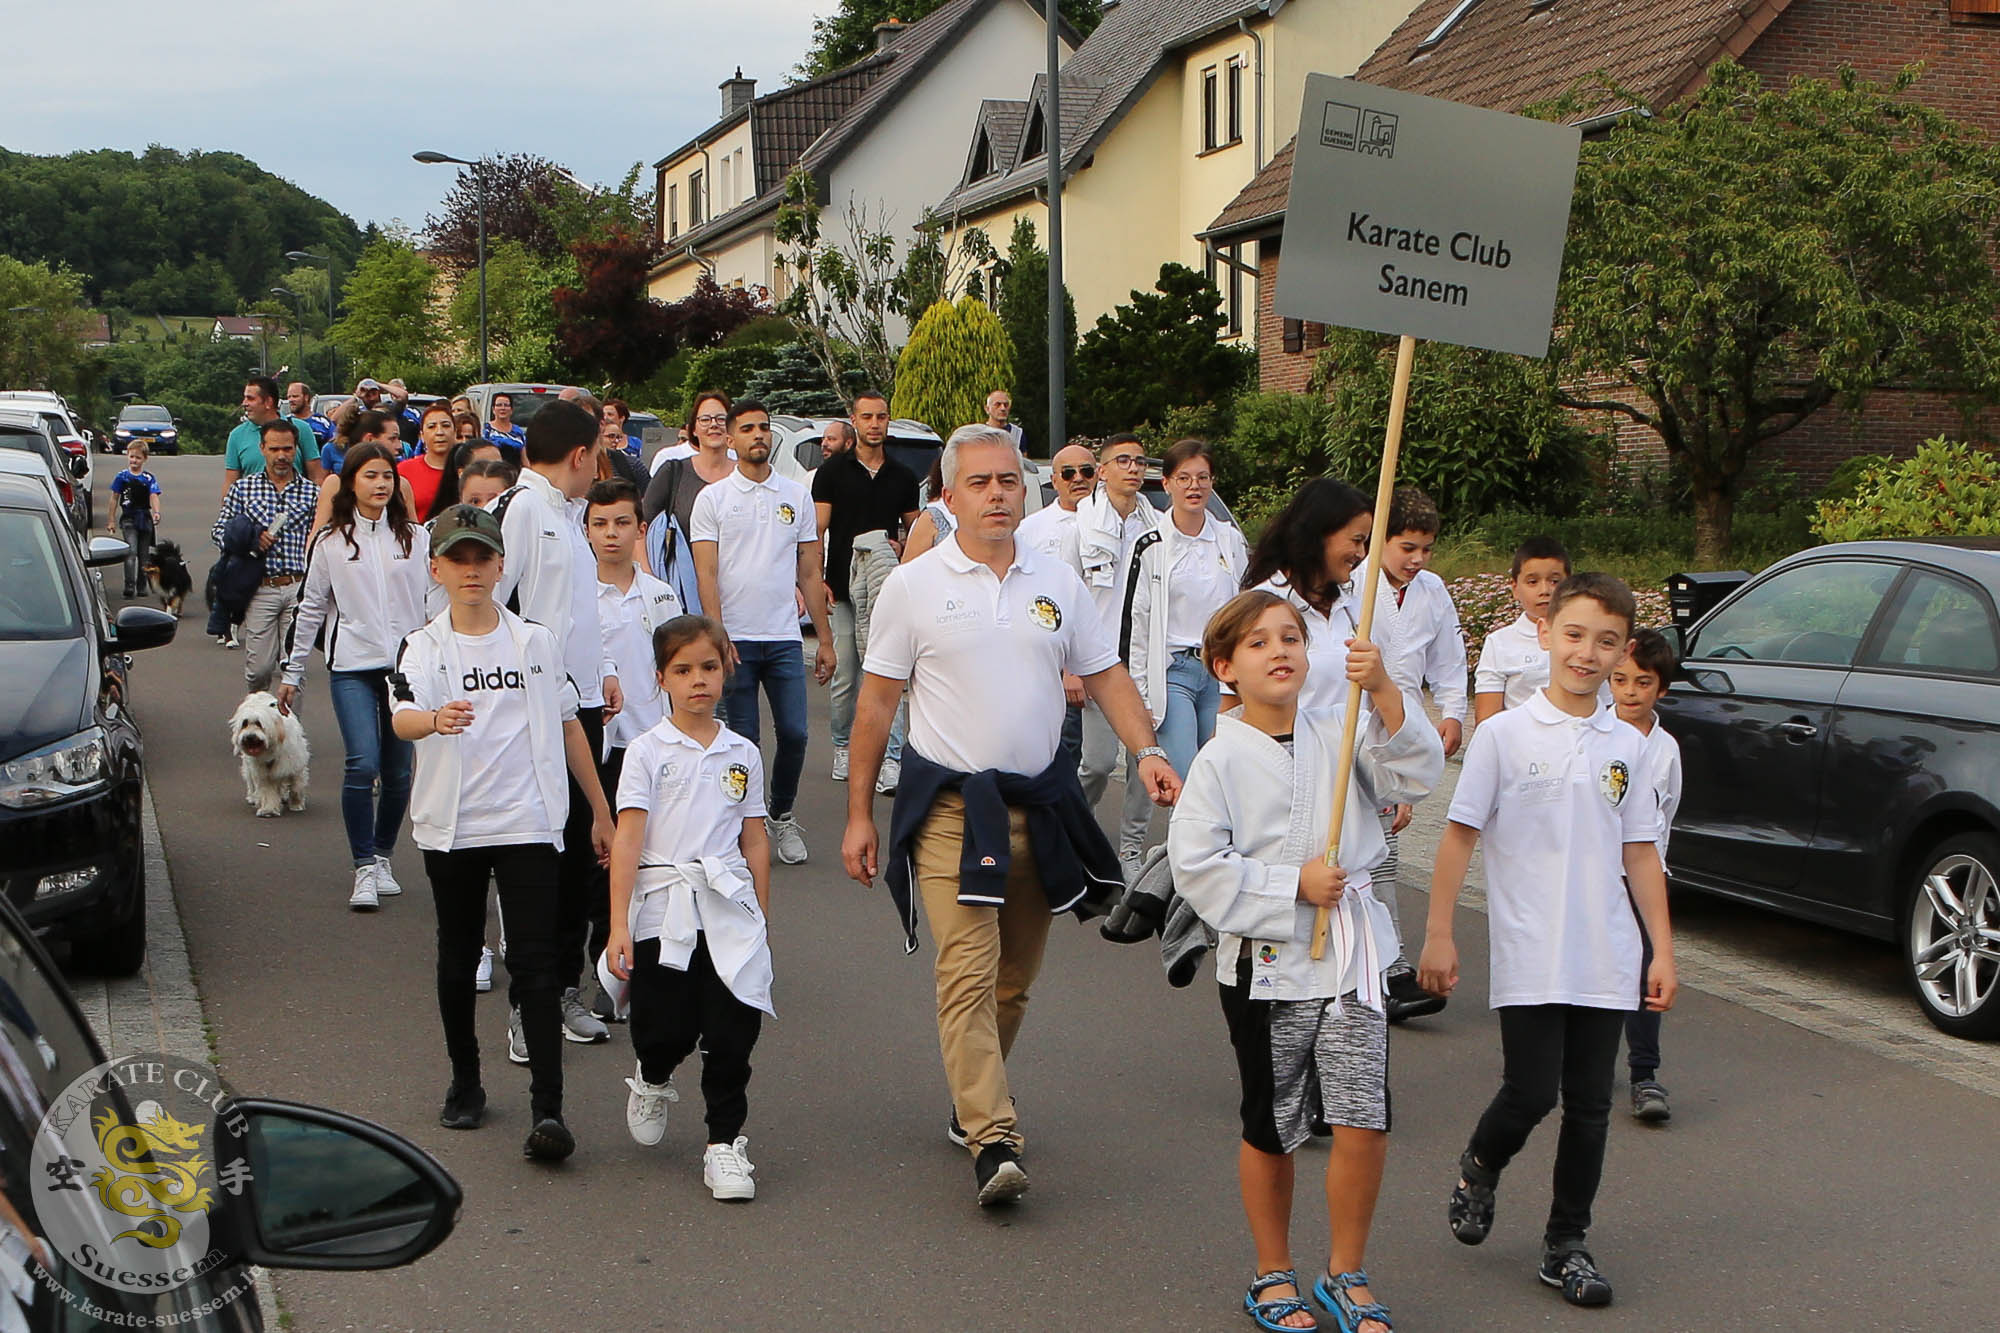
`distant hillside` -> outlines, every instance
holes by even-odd
[[[102,149],[52,158],[0,150],[0,252],[23,260],[65,264],[83,276],[89,302],[147,313],[193,310],[235,311],[241,302],[268,303],[267,289],[292,269],[286,250],[336,254],[347,272],[361,249],[362,235],[349,218],[322,200],[231,152],[184,153],[156,146],[139,155]]]

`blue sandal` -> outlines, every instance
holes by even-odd
[[[1307,1333],[1306,1329],[1287,1325],[1279,1321],[1297,1314],[1311,1315],[1310,1306],[1298,1295],[1264,1301],[1258,1299],[1264,1292],[1277,1285],[1292,1285],[1296,1293],[1300,1290],[1296,1274],[1294,1270],[1275,1270],[1256,1277],[1250,1285],[1244,1301],[1245,1312],[1261,1329],[1276,1333]]]
[[[1394,1329],[1388,1309],[1377,1301],[1358,1305],[1348,1295],[1348,1289],[1358,1286],[1372,1286],[1365,1271],[1357,1270],[1338,1274],[1327,1273],[1316,1281],[1313,1293],[1316,1300],[1333,1316],[1340,1333],[1359,1333],[1363,1324],[1372,1321],[1378,1323],[1385,1329]]]

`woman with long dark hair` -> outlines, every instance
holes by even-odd
[[[392,732],[387,679],[405,637],[425,624],[424,601],[429,580],[427,542],[410,515],[393,448],[383,443],[363,443],[347,452],[328,522],[312,539],[290,657],[277,693],[281,708],[289,712],[302,684],[311,649],[323,630],[331,700],[347,756],[340,804],[355,871],[349,905],[355,911],[375,911],[381,898],[401,893],[389,863],[409,802],[414,747]]]
[[[399,463],[398,472],[410,484],[416,519],[426,522],[457,502],[457,477],[450,465],[451,456],[459,444],[456,424],[448,405],[438,401],[425,409],[419,424],[420,453]]]

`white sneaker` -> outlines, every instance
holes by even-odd
[[[493,949],[482,946],[481,955],[475,974],[475,989],[482,993],[490,992],[493,987],[493,976],[495,955]]]
[[[703,1180],[715,1199],[723,1201],[747,1201],[755,1198],[754,1168],[746,1156],[747,1138],[740,1136],[731,1144],[709,1144],[705,1150]]]
[[[626,1113],[627,1126],[634,1140],[643,1146],[655,1146],[661,1142],[665,1134],[669,1103],[678,1102],[679,1097],[670,1080],[660,1084],[650,1084],[643,1079],[642,1068],[635,1063],[635,1074],[626,1080],[629,1091]]]
[[[403,893],[403,888],[395,878],[389,859],[378,855],[376,859],[376,872],[375,883],[378,896],[383,897],[397,896]]]
[[[519,1008],[510,1009],[509,1029],[508,1058],[512,1063],[519,1065],[528,1065],[531,1059],[526,1041]]]
[[[847,781],[849,774],[849,752],[848,747],[835,747],[831,776],[834,781]]]
[[[897,760],[885,758],[881,764],[875,789],[878,794],[893,794],[898,788],[900,777],[900,764]]]
[[[767,820],[767,831],[776,856],[781,863],[792,865],[806,863],[809,854],[802,831],[795,816],[773,817]]]
[[[371,912],[380,908],[377,884],[377,867],[371,863],[355,867],[353,887],[348,904],[353,912]]]

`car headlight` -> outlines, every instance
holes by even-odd
[[[36,808],[86,793],[105,784],[108,772],[104,732],[94,727],[55,744],[0,764],[0,805],[18,809]]]
[[[127,428],[119,427],[114,429],[114,435],[118,438],[130,438],[134,432]]]
[[[165,439],[172,439],[177,437],[177,432],[173,429],[166,429],[160,432],[160,438]]]

